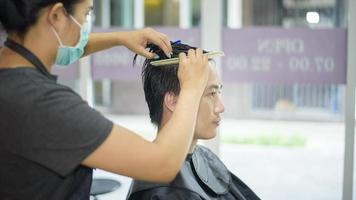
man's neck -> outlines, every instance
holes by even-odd
[[[193,139],[193,140],[190,147],[189,152],[189,154],[192,154],[193,153],[195,148],[197,144],[198,139],[197,141],[197,139]]]
[[[198,139],[193,138],[190,148],[188,152],[189,154],[193,153],[198,141]],[[168,118],[163,118],[160,125],[158,126],[158,130],[157,134],[161,129],[163,126],[164,128],[164,126],[168,120],[166,119]],[[195,133],[194,134],[195,136]]]

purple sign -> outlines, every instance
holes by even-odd
[[[244,29],[223,29],[223,49],[226,55],[223,59],[223,80],[229,82],[245,82],[280,83],[321,83],[346,84],[346,70],[347,66],[346,59],[346,29],[294,29],[272,28],[246,28]]]
[[[97,53],[92,56],[92,74],[94,80],[106,79],[127,80],[141,80],[141,69],[144,59],[143,57],[139,56],[134,67],[133,63],[134,53],[133,53],[124,47],[115,47],[115,48]],[[159,31],[168,35],[171,40],[175,40],[179,39],[183,41],[182,42],[191,44],[199,47],[200,41],[200,29],[186,29],[174,28],[155,28],[155,30]],[[126,31],[121,29],[94,29],[94,32],[113,31]]]

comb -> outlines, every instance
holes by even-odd
[[[150,64],[157,67],[169,65],[174,64],[178,64],[179,62],[179,58],[170,58],[172,59],[168,59],[155,61],[150,62]],[[220,51],[212,51],[214,52],[209,52],[202,55],[207,55],[208,59],[213,59],[211,58],[223,56],[225,55],[224,52]]]

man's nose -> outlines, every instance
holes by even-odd
[[[219,114],[224,112],[225,111],[225,107],[224,107],[220,94],[217,98],[215,106],[215,113]]]

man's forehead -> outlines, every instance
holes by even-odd
[[[208,85],[217,84],[221,83],[220,82],[220,80],[217,69],[215,66],[209,65],[210,75],[209,73]]]

